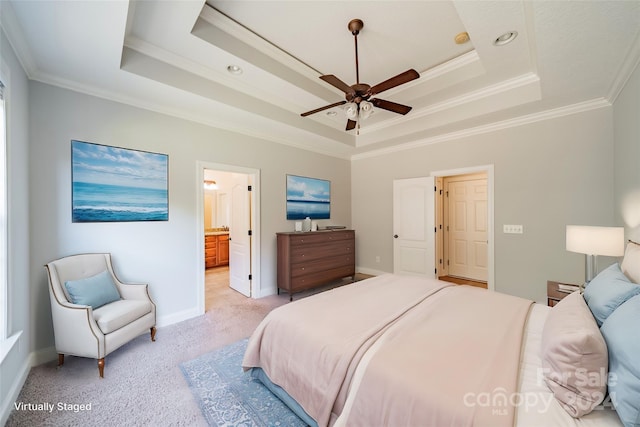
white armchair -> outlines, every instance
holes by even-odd
[[[111,261],[111,255],[107,253],[94,253],[69,256],[51,262],[45,265],[48,275],[49,287],[56,348],[59,366],[64,364],[64,354],[97,359],[100,377],[104,377],[104,357],[144,332],[150,331],[152,341],[155,341],[156,307],[148,294],[148,284],[125,284],[119,281],[114,273]],[[75,296],[70,295],[65,283],[69,281],[75,281],[91,278],[107,271],[111,277],[121,298],[93,309],[91,305],[72,304]]]

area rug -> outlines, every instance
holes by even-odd
[[[242,370],[241,364],[248,340],[247,338],[190,361],[182,363],[180,367],[197,401],[206,420],[210,426],[241,426],[245,427],[256,426],[302,427],[307,425],[297,416],[260,382],[252,378]]]

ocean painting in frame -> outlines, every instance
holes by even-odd
[[[286,211],[288,220],[296,220],[308,218],[312,219],[330,219],[330,181],[326,180],[292,175],[287,175],[286,198]]]
[[[143,221],[168,221],[168,155],[71,140],[72,177],[72,222],[120,222]]]

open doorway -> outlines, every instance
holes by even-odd
[[[216,293],[235,293],[244,297],[258,297],[259,281],[259,207],[257,203],[259,199],[259,171],[238,166],[198,162],[198,216],[199,242],[198,253],[201,282],[199,288],[198,307],[202,314],[213,305]]]
[[[493,276],[493,170],[492,165],[474,168],[438,172],[431,174],[435,177],[436,245],[435,251],[436,275],[442,280],[490,289],[494,289]]]
[[[437,263],[440,267],[438,274],[439,279],[461,284],[487,288],[488,270],[488,204],[487,177],[485,172],[479,172],[460,175],[437,177],[436,182],[436,187],[442,190],[435,192],[439,200],[436,204],[437,227],[442,230],[436,251]]]

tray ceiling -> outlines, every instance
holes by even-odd
[[[55,1],[11,1],[3,7],[2,24],[30,78],[250,135],[340,157],[371,155],[516,123],[610,105],[639,59],[640,1],[567,2],[563,1],[301,1],[147,1],[75,2]],[[405,117],[379,108],[354,131],[345,132],[346,117],[340,106],[303,118],[300,113],[343,100],[345,94],[319,79],[319,75],[333,74],[348,84],[355,83],[355,59],[353,38],[346,25],[353,18],[363,19],[365,25],[358,37],[360,81],[373,85],[413,67],[421,78],[384,92],[376,97],[414,107]],[[506,32],[518,32],[514,42],[496,47],[494,40]],[[471,41],[457,45],[453,39],[461,32],[468,32]],[[228,73],[228,66],[240,66],[241,74]]]

